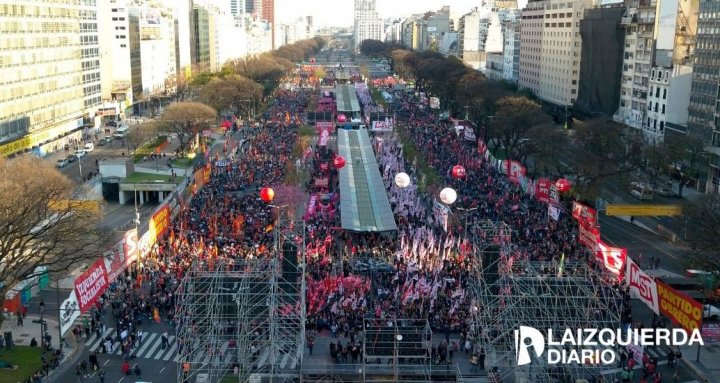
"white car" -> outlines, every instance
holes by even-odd
[[[86,150],[82,149],[79,149],[75,151],[75,156],[79,159],[80,159],[86,156],[87,154]]]
[[[707,304],[709,305],[704,305],[703,315],[703,319],[716,320],[720,317],[720,308]]]
[[[57,160],[56,165],[56,167],[61,168],[62,168],[68,165],[69,164],[69,160],[66,158],[61,159]]]
[[[86,143],[84,146],[84,151],[88,152],[92,152],[94,149],[94,144],[92,143]]]

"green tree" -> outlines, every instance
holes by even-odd
[[[685,217],[687,225],[687,239],[694,250],[704,251],[714,253],[712,257],[708,257],[707,261],[711,260],[714,267],[712,270],[716,270],[720,269],[720,259],[715,254],[720,250],[720,195],[716,194],[705,194],[700,196],[695,200],[688,200],[683,206],[683,213]]]
[[[487,125],[488,134],[494,142],[500,146],[505,153],[507,158],[518,161],[524,162],[531,151],[531,141],[530,132],[540,126],[545,125],[549,125],[551,121],[550,117],[541,110],[538,104],[524,97],[506,97],[497,101],[497,110],[494,116]]]
[[[232,107],[234,112],[239,115],[251,110],[262,99],[263,93],[263,89],[261,85],[248,78],[238,75],[232,75],[225,78],[213,78],[207,84],[200,88],[199,95],[199,100],[217,110],[222,111]]]
[[[201,133],[203,129],[210,127],[212,123],[217,117],[217,111],[211,107],[201,103],[195,102],[180,102],[169,105],[164,111],[159,120],[158,129],[163,132],[174,134],[178,140],[179,144],[179,149],[182,155],[186,155],[187,146],[190,140],[194,138]]]

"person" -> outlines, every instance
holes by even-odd
[[[675,351],[673,350],[667,354],[667,366],[670,367],[674,367],[675,363]]]
[[[100,369],[98,373],[98,377],[100,381],[100,383],[104,383],[105,375],[105,373],[103,369]]]
[[[313,349],[315,341],[314,335],[313,337],[312,335],[308,337],[308,343],[309,355],[312,356]]]
[[[98,358],[97,353],[94,351],[92,351],[89,355],[89,362],[93,369],[95,371],[99,369]]]
[[[164,350],[167,348],[169,340],[169,336],[166,330],[165,332],[163,332],[161,339],[161,349]]]
[[[141,375],[141,370],[138,364],[135,364],[133,368],[133,373],[138,377],[142,376]]]
[[[122,368],[122,372],[126,375],[130,375],[130,372],[131,368],[129,362],[126,360],[125,360],[121,368]]]
[[[484,370],[485,366],[484,367],[486,357],[486,353],[484,349],[485,348],[481,348],[478,358],[478,364],[480,369],[483,370]]]
[[[17,323],[16,325],[20,327],[23,327],[23,317],[22,313],[20,309],[19,309],[16,311]]]
[[[30,345],[30,347],[37,347],[38,345],[38,343],[35,337],[34,336],[31,340]]]

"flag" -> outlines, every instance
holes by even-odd
[[[157,308],[153,308],[153,318],[156,323],[161,323],[161,319],[160,316],[159,311]]]
[[[553,220],[557,221],[559,220],[560,212],[559,208],[552,203],[548,203],[548,214]]]

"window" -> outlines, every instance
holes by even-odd
[[[657,88],[656,89],[655,97],[658,98],[660,93],[660,89],[659,87]]]
[[[667,99],[667,88],[666,88],[664,89],[663,90],[663,100]]]
[[[664,116],[665,112],[666,106],[664,103],[662,106],[662,110],[661,112]]]

